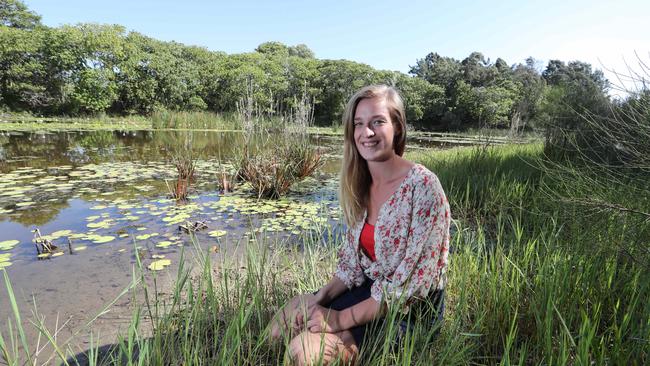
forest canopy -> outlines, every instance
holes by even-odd
[[[368,65],[351,61],[318,59],[307,45],[301,44],[290,46],[274,41],[262,43],[251,53],[229,54],[174,42],[164,42],[136,32],[129,32],[121,25],[83,24],[49,27],[42,24],[39,16],[18,0],[0,0],[0,109],[15,112],[24,111],[40,115],[74,116],[103,114],[122,115],[147,115],[159,110],[233,112],[244,98],[252,98],[258,113],[268,116],[290,114],[301,100],[311,100],[316,125],[338,125],[346,99],[361,86],[372,83],[384,83],[396,86],[402,93],[406,103],[409,122],[418,128],[430,130],[461,130],[469,128],[508,128],[519,131],[560,122],[566,126],[577,125],[581,110],[606,111],[611,102],[608,93],[609,85],[602,72],[581,61],[552,60],[543,68],[531,57],[523,63],[511,64],[501,58],[492,61],[479,52],[473,52],[464,59],[459,60],[432,52],[414,61],[408,74],[395,71],[377,70]]]

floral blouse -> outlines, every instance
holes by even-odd
[[[449,203],[436,175],[420,164],[415,164],[399,187],[380,208],[375,226],[375,247],[376,261],[372,261],[360,250],[359,243],[360,234],[367,216],[365,211],[363,219],[347,229],[344,241],[338,253],[338,263],[335,274],[349,288],[362,285],[366,276],[374,281],[371,290],[371,297],[380,303],[385,302],[390,305],[396,303],[404,304],[403,311],[408,311],[408,307],[416,298],[425,298],[431,289],[444,289],[446,281],[446,272],[448,261],[450,214]]]

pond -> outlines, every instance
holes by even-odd
[[[254,236],[270,237],[288,245],[299,245],[297,238],[307,232],[318,233],[324,240],[341,229],[339,208],[336,197],[343,137],[310,135],[310,142],[320,150],[325,163],[317,174],[296,185],[287,196],[279,200],[259,200],[247,185],[240,185],[234,192],[223,194],[217,186],[219,172],[231,168],[228,161],[244,142],[244,134],[237,132],[187,131],[79,131],[75,132],[5,132],[0,134],[0,266],[7,270],[23,317],[30,317],[35,302],[41,315],[55,324],[61,316],[69,335],[132,281],[137,252],[148,270],[173,278],[182,248],[196,247],[217,252],[244,245]],[[196,158],[196,179],[188,200],[181,202],[168,198],[169,186],[177,175],[170,158],[175,147],[188,142]],[[446,145],[426,136],[414,140],[413,149]],[[39,234],[58,248],[45,254],[32,240]],[[7,295],[0,296],[0,317],[6,319],[12,315]],[[179,227],[189,223],[205,223],[205,228],[190,234]],[[259,144],[271,143],[281,135],[256,136]]]

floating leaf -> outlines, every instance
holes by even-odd
[[[73,248],[75,249],[73,250],[77,251],[81,251],[87,249],[87,246],[78,246]]]
[[[42,259],[45,258],[51,257],[49,256],[52,254],[48,253],[40,253],[42,254],[38,254],[37,257]]]
[[[61,256],[65,253],[60,251],[59,252],[53,253],[52,252],[51,257],[56,257]]]
[[[101,228],[106,229],[111,227],[112,225],[112,220],[109,219],[98,222],[91,222],[87,224],[87,227],[92,228]]]
[[[4,268],[12,265],[12,262],[7,261],[5,262],[0,262],[0,268]]]
[[[71,230],[60,230],[50,234],[51,237],[55,239],[58,238],[65,236],[68,236],[73,233],[72,232]]]
[[[171,264],[171,260],[167,259],[161,259],[159,260],[154,261],[147,267],[151,270],[154,271],[158,271]]]
[[[152,258],[155,259],[160,259],[165,258],[165,255],[161,255],[156,254],[152,255]]]
[[[166,248],[173,244],[171,241],[162,241],[158,243],[157,242],[156,247],[165,248]]]
[[[144,234],[136,236],[136,240],[146,240],[154,236],[158,235],[158,233],[152,233],[148,234]]]
[[[227,231],[223,230],[215,230],[207,233],[211,237],[219,237],[223,236],[227,234]]]
[[[93,243],[100,244],[109,242],[115,240],[115,237],[113,236],[98,236],[100,237],[96,237],[94,241],[93,239]]]
[[[0,250],[9,250],[16,246],[16,245],[20,243],[20,241],[18,240],[8,240],[0,242]]]

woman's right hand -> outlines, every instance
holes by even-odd
[[[314,294],[309,293],[296,296],[292,301],[293,304],[291,314],[287,320],[290,320],[290,324],[292,328],[300,330],[304,327],[307,322],[310,313],[312,308],[320,303],[320,297]]]
[[[295,330],[302,330],[306,323],[308,315],[312,307],[320,303],[320,296],[309,293],[295,296],[276,314],[271,323],[270,335],[274,339],[279,339],[284,332]]]

